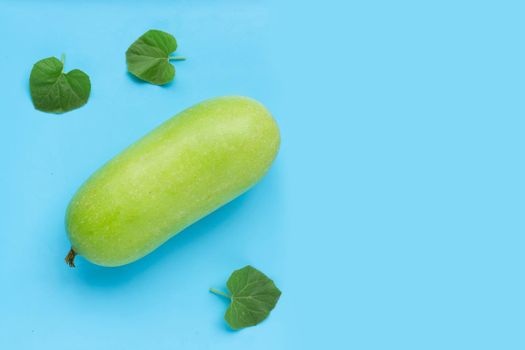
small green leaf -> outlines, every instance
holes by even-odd
[[[30,76],[30,91],[33,103],[36,109],[44,112],[55,113],[64,113],[78,108],[87,103],[91,89],[91,85],[89,77],[86,73],[77,69],[71,71],[67,74],[63,72],[64,68],[64,55],[61,61],[54,57],[50,57],[39,61],[33,66]]]
[[[184,60],[184,57],[174,57],[169,55],[177,49],[177,41],[171,34],[158,30],[149,30],[133,43],[126,52],[126,59],[128,71],[135,76],[140,79],[155,85],[163,85],[173,80],[175,75],[175,67],[168,61],[173,60]]]
[[[275,306],[282,292],[275,286],[274,282],[261,272],[251,266],[247,266],[233,272],[227,282],[227,286],[231,295],[218,291],[214,289],[210,289],[211,292],[231,299],[231,303],[226,312],[224,318],[230,327],[235,330],[251,326],[255,326],[267,318],[271,311]]]

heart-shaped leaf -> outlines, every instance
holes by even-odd
[[[155,85],[163,85],[173,80],[175,75],[175,69],[169,60],[184,60],[184,57],[172,57],[169,55],[177,49],[177,41],[171,34],[158,30],[149,30],[133,43],[126,52],[126,61],[129,72],[140,79]]]
[[[247,266],[233,272],[227,282],[228,289],[231,293],[230,295],[210,288],[210,292],[230,298],[231,303],[227,310],[224,318],[231,328],[237,330],[242,328],[256,325],[266,319],[276,304],[282,292],[275,286],[274,282],[261,272],[251,266]]]
[[[30,77],[30,91],[33,103],[36,109],[44,112],[55,113],[64,113],[78,108],[86,104],[89,98],[91,87],[89,76],[81,70],[76,69],[69,72],[67,74],[63,72],[64,68],[64,62],[54,57],[49,57],[39,61],[33,66]]]

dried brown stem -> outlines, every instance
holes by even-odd
[[[69,266],[73,268],[75,267],[74,260],[77,254],[74,250],[75,249],[71,248],[65,259],[65,261]]]

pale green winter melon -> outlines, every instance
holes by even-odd
[[[72,249],[66,260],[72,265],[76,253],[96,264],[106,266],[118,266],[132,262],[146,255],[191,224],[240,195],[260,180],[270,167],[278,152],[280,141],[278,126],[267,109],[260,103],[250,98],[233,96],[211,99],[198,104],[180,113],[125,150],[92,175],[75,195],[68,207],[66,218],[66,226]]]

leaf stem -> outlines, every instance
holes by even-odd
[[[225,297],[229,299],[231,299],[231,296],[230,295],[218,290],[214,289],[215,288],[210,288],[209,290],[210,292],[215,294],[218,295]]]
[[[66,57],[65,53],[62,53],[61,56],[62,69],[61,73],[65,72],[64,71],[65,65],[65,61]]]
[[[170,56],[167,58],[171,61],[181,61],[186,60],[186,57],[180,56]]]

